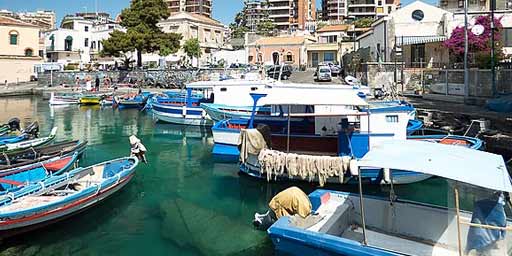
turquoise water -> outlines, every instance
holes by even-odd
[[[50,110],[47,101],[37,97],[0,99],[0,122],[16,115],[25,121],[38,120],[42,129],[41,133],[44,137],[54,124],[59,127],[57,140],[70,139],[89,140],[88,150],[79,165],[84,166],[129,154],[128,136],[135,133],[148,148],[148,165],[140,165],[134,178],[125,188],[99,205],[59,223],[1,242],[2,255],[229,255],[271,255],[275,254],[265,232],[255,230],[251,223],[255,211],[265,211],[267,202],[277,193],[292,184],[270,183],[238,174],[236,164],[216,163],[211,156],[213,140],[209,129],[160,124],[155,124],[150,115],[134,110],[115,110],[96,107],[61,107]],[[419,200],[430,203],[445,204],[450,201],[446,182],[440,179],[432,179],[413,185],[397,186],[396,193],[402,198]],[[388,188],[370,187],[365,189],[366,193],[388,196]],[[308,193],[314,190],[315,186],[305,183],[295,183]],[[352,186],[327,188],[349,191],[358,191]]]

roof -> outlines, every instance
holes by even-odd
[[[169,16],[167,20],[184,19],[194,20],[203,23],[216,26],[220,26],[224,27],[224,25],[220,22],[214,19],[198,14],[186,12],[178,12]]]
[[[259,101],[263,105],[321,105],[356,106],[367,106],[368,104],[365,100],[358,96],[359,91],[351,88],[334,90],[327,88],[322,89],[320,88],[281,88],[276,87],[265,90],[266,96]]]
[[[359,162],[359,166],[395,169],[422,173],[442,177],[493,190],[512,192],[512,184],[504,161],[502,156],[486,152],[455,145],[447,145],[436,143],[421,141],[399,140],[386,141],[374,146]]]
[[[285,45],[300,44],[304,44],[305,38],[304,36],[295,36],[291,37],[290,36],[286,37],[267,37],[256,40],[254,44],[261,45]]]
[[[329,25],[317,30],[317,32],[330,32],[343,31],[347,31],[350,27],[349,25],[343,24],[339,24],[335,25]]]
[[[0,25],[7,26],[15,26],[32,27],[37,28],[38,26],[28,23],[22,21],[14,18],[2,16],[0,16]]]

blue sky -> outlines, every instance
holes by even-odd
[[[128,7],[130,1],[128,0],[0,0],[0,9],[7,9],[17,11],[30,11],[48,9],[56,11],[57,15],[58,25],[64,15],[87,11],[91,12],[95,12],[95,2],[97,1],[99,11],[111,13],[114,18],[123,8]],[[213,13],[214,18],[225,24],[228,24],[233,21],[234,16],[243,6],[243,0],[214,0],[213,3],[214,4]],[[414,0],[402,0],[402,5],[406,5]],[[316,0],[319,9],[321,5],[321,0]],[[430,3],[436,0],[428,0]]]

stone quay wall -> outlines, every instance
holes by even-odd
[[[77,76],[80,80],[80,83],[84,85],[86,77],[92,79],[94,84],[95,77],[99,77],[102,85],[105,77],[109,77],[113,84],[141,83],[145,86],[151,86],[169,88],[182,88],[185,84],[190,82],[207,80],[214,75],[219,75],[238,76],[244,72],[240,69],[202,69],[198,70],[171,70],[117,71],[71,71],[47,72],[38,74],[38,86],[42,87],[46,86],[75,85]]]

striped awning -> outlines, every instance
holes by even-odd
[[[397,46],[408,45],[420,44],[437,42],[441,42],[446,40],[448,38],[445,36],[440,36],[434,35],[436,36],[408,36],[396,37],[396,44]]]

